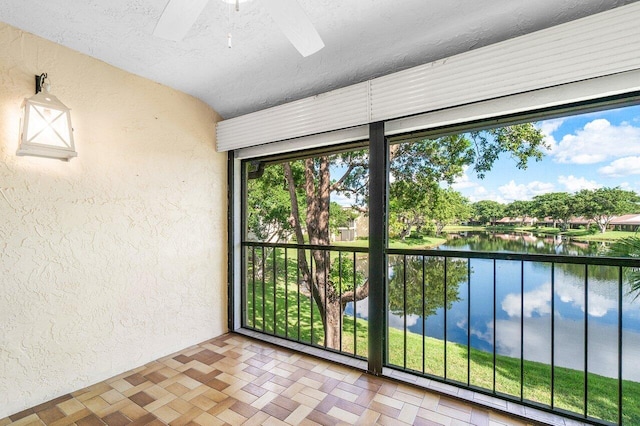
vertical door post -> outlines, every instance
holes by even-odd
[[[381,375],[384,362],[385,350],[385,337],[386,264],[386,258],[385,254],[387,233],[386,229],[387,207],[388,155],[388,143],[384,133],[384,122],[370,123],[369,134],[369,253],[369,285],[368,308],[369,315],[368,322],[368,372],[375,375]]]

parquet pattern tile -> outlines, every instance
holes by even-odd
[[[409,425],[485,426],[526,425],[521,420],[403,384],[367,375],[362,372],[232,334],[227,334],[86,388],[23,411],[0,420],[0,426],[14,425],[81,426],[169,425],[173,426],[246,425]]]

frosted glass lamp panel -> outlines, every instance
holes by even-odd
[[[61,159],[66,160],[77,156],[75,148],[69,109],[53,95],[41,92],[28,99],[25,99],[22,132],[20,144],[17,155],[21,156],[28,155]]]
[[[69,112],[56,110],[38,105],[29,105],[29,120],[26,137],[26,141],[30,143],[40,144],[54,147],[71,148],[69,125]]]

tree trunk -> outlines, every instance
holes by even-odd
[[[410,236],[411,232],[411,225],[407,225],[407,226],[403,228],[399,236],[400,236],[401,240],[404,241],[406,237]]]
[[[311,293],[312,302],[317,306],[323,323],[326,346],[333,349],[340,349],[340,321],[347,303],[361,300],[368,296],[368,281],[356,289],[344,293],[342,297],[338,294],[334,285],[329,279],[330,275],[331,263],[328,250],[310,250],[314,268],[312,273],[307,262],[305,249],[298,249],[298,265]],[[330,246],[329,220],[330,194],[331,190],[329,161],[327,156],[305,160],[304,187],[306,202],[306,224],[308,243],[312,245]],[[292,220],[297,242],[301,245],[305,243],[301,222],[295,183],[289,162],[283,165],[291,202]]]
[[[298,206],[298,202],[295,183],[291,169],[291,166],[288,162],[283,164],[283,168],[290,197],[293,226],[297,244],[304,245],[304,236],[302,232],[302,227],[300,221],[300,216]],[[301,272],[301,277],[302,281],[308,284],[310,289],[311,287],[309,282],[310,276],[309,270],[304,249],[298,249],[297,258],[298,268]]]
[[[335,301],[328,301],[327,304],[324,318],[323,318],[325,334],[325,343],[329,348],[336,349],[340,349],[340,332],[341,320],[344,310],[344,304],[340,304],[339,300]]]

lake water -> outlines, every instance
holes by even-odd
[[[428,314],[422,317],[422,292],[420,284],[408,284],[406,301],[403,296],[402,277],[407,276],[407,282],[422,282],[422,257],[409,257],[405,263],[402,256],[391,256],[389,268],[389,326],[404,330],[405,316],[408,331],[419,334],[424,331],[427,336],[443,340],[445,327],[448,341],[466,345],[469,333],[472,347],[489,352],[495,349],[498,354],[519,358],[521,349],[521,329],[524,336],[524,359],[551,364],[551,316],[554,316],[555,347],[554,352],[555,365],[584,371],[585,331],[585,311],[587,318],[588,371],[617,379],[618,373],[618,267],[588,266],[588,297],[585,299],[585,266],[556,264],[554,272],[554,290],[552,295],[552,268],[550,263],[496,260],[495,313],[494,308],[493,260],[448,260],[448,301],[455,300],[447,311],[445,320],[443,296],[432,296],[426,307]],[[600,244],[593,245],[549,237],[544,238],[528,234],[503,234],[470,233],[455,235],[437,249],[446,250],[541,253],[596,256],[606,249]],[[640,352],[640,297],[636,301],[625,283],[622,304],[623,363],[622,368],[624,379],[640,381],[640,370],[637,366],[637,357]],[[427,282],[444,282],[438,269],[443,269],[441,258],[427,258]],[[357,317],[367,318],[367,300],[357,302]],[[445,287],[441,284],[434,294],[442,295]],[[348,305],[346,313],[352,315],[353,307]],[[550,309],[553,296],[554,312]]]

